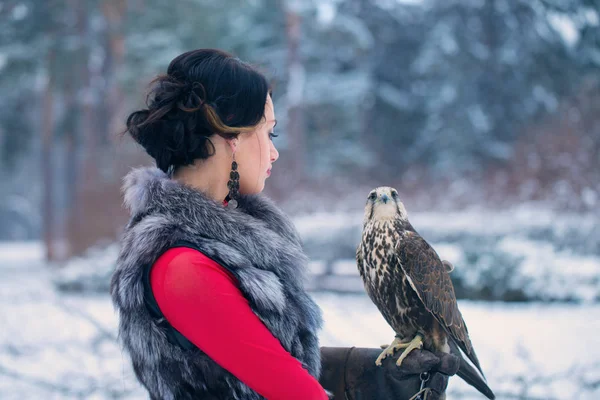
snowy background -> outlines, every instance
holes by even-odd
[[[360,235],[363,205],[370,189],[386,184],[397,188],[415,227],[455,269],[451,276],[476,349],[489,382],[500,399],[600,399],[600,387],[600,0],[191,0],[168,2],[161,0],[0,0],[0,315],[0,399],[109,399],[146,398],[133,377],[128,358],[116,344],[116,319],[106,291],[119,247],[115,240],[127,219],[120,192],[121,178],[131,168],[152,162],[128,135],[120,136],[128,113],[141,108],[150,81],[177,55],[192,49],[212,47],[227,50],[260,68],[272,83],[278,135],[274,142],[281,154],[264,191],[294,218],[312,262],[308,286],[326,315],[322,345],[378,346],[391,340],[391,330],[365,295],[353,258]],[[458,379],[451,379],[449,399],[482,398]]]
[[[557,215],[534,208],[522,208],[500,213],[478,210],[442,214],[416,213],[410,217],[414,224],[432,243],[442,257],[456,264],[452,275],[466,294],[484,290],[501,299],[518,291],[530,301],[459,300],[459,306],[468,325],[471,337],[489,383],[500,399],[597,399],[600,395],[600,288],[600,255],[592,242],[589,248],[581,244],[586,240],[598,240],[597,223],[580,216]],[[0,308],[0,394],[2,399],[144,399],[145,395],[133,376],[127,355],[122,353],[116,341],[116,317],[106,289],[116,255],[116,245],[94,249],[85,256],[73,260],[58,272],[43,261],[43,249],[37,241],[0,244],[0,293],[2,304]],[[391,340],[394,334],[364,292],[349,252],[362,217],[358,213],[302,216],[295,220],[312,257],[310,286],[314,297],[324,312],[325,327],[321,335],[321,345],[376,347]],[[482,396],[455,377],[449,385],[449,399],[478,399]],[[340,259],[318,259],[320,249],[310,243],[328,241],[339,244]]]

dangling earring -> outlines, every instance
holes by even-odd
[[[235,160],[235,151],[233,154],[233,161],[231,166],[230,179],[227,184],[229,190],[227,208],[237,208],[238,204],[239,192],[239,173],[237,170],[238,166]]]

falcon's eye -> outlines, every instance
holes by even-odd
[[[377,198],[377,194],[374,192],[373,192],[369,195],[369,199],[371,200],[375,200]]]
[[[392,193],[391,192],[393,198],[396,198],[398,195],[397,191],[393,190]]]

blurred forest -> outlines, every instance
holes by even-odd
[[[281,154],[266,191],[292,213],[340,208],[359,209],[370,188],[383,184],[397,186],[409,210],[462,208],[475,205],[500,208],[528,201],[571,212],[597,210],[600,197],[600,0],[219,0],[0,0],[0,240],[44,239],[49,260],[63,260],[102,240],[113,241],[127,218],[121,204],[119,189],[127,169],[151,161],[125,136],[120,136],[127,114],[143,104],[148,82],[181,52],[202,47],[222,48],[260,67],[273,82],[279,136],[276,143]]]

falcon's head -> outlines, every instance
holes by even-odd
[[[389,220],[400,219],[407,220],[407,213],[403,204],[400,200],[397,190],[393,188],[385,186],[383,186],[372,190],[368,195],[365,209],[364,222],[365,224],[370,221]]]

